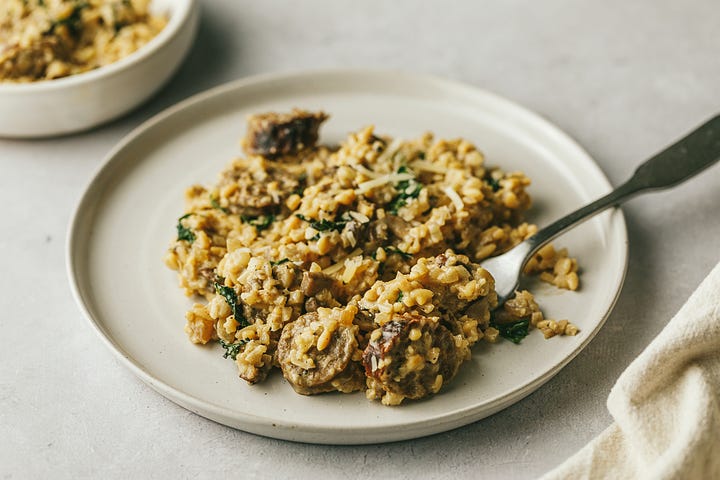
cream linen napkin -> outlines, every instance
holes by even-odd
[[[615,422],[573,456],[544,476],[543,480],[566,479],[720,479],[720,264],[718,264],[664,329],[618,379],[608,398],[607,406]]]

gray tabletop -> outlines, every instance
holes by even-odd
[[[81,315],[72,298],[65,271],[65,238],[68,221],[83,189],[109,149],[137,124],[185,97],[224,82],[257,73],[336,67],[377,67],[436,74],[494,91],[537,111],[569,133],[589,151],[615,186],[628,176],[635,165],[720,110],[719,7],[716,0],[611,2],[522,0],[477,2],[378,1],[266,1],[206,0],[203,4],[198,40],[182,69],[163,91],[139,110],[109,125],[84,134],[41,141],[0,140],[0,199],[5,215],[0,238],[0,478],[182,478],[186,477],[309,478],[322,474],[332,478],[534,478],[558,464],[611,423],[604,402],[615,379],[660,330],[720,258],[720,170],[717,166],[675,190],[641,197],[624,206],[630,239],[629,268],[620,298],[606,325],[588,347],[545,386],[515,405],[475,424],[431,437],[386,445],[335,447],[300,444],[259,437],[219,425],[184,410],[149,389],[116,361]]]

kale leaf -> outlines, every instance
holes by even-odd
[[[275,215],[261,215],[256,217],[241,215],[241,221],[250,225],[254,226],[258,232],[260,232],[270,227],[275,220]]]
[[[210,202],[212,207],[221,211],[227,214],[229,212],[227,208],[223,207],[219,204],[218,199],[212,196],[210,196]]]
[[[494,322],[490,325],[499,330],[500,335],[516,344],[518,344],[528,335],[530,319],[523,319],[516,322],[502,324],[494,323]]]
[[[310,223],[310,226],[319,232],[323,232],[335,230],[338,231],[342,231],[349,220],[342,219],[338,221],[332,221],[324,219],[320,220],[313,220],[308,218],[301,214],[295,214],[295,216],[306,222]]]
[[[283,258],[283,259],[275,261],[270,261],[271,266],[275,266],[284,264],[290,262],[290,259],[286,258]]]
[[[293,191],[293,193],[299,195],[303,195],[305,189],[307,185],[307,173],[303,173],[299,175],[298,180],[298,185]]]
[[[176,228],[177,228],[177,241],[183,241],[181,240],[187,241],[191,244],[193,243],[196,237],[193,231],[182,224],[182,221],[192,215],[194,213],[187,213],[179,218]]]
[[[409,259],[413,258],[413,255],[409,253],[403,251],[397,248],[390,246],[383,247],[383,248],[387,254],[397,254],[401,256],[401,257],[405,259]]]
[[[230,307],[235,319],[239,324],[241,329],[242,328],[249,326],[249,322],[244,317],[242,309],[242,305],[238,303],[238,298],[234,288],[226,286],[217,281],[213,284],[217,294],[222,296]]]
[[[221,346],[225,349],[225,353],[223,354],[223,358],[231,358],[232,360],[236,360],[238,354],[241,352],[247,341],[241,340],[237,342],[233,343],[228,343],[221,339],[219,339]]]
[[[88,7],[90,5],[85,1],[76,1],[72,8],[72,10],[69,15],[61,19],[58,19],[52,22],[49,28],[44,34],[48,34],[55,31],[59,27],[65,25],[71,35],[78,36],[82,28],[82,10]]]
[[[489,184],[493,191],[493,192],[497,192],[501,187],[498,180],[490,176],[485,179],[488,184]]]
[[[414,179],[409,179],[398,182],[395,187],[398,193],[388,205],[388,209],[392,214],[397,215],[399,209],[407,205],[408,199],[418,198],[419,194],[423,187],[423,184]],[[397,173],[411,173],[407,166],[404,165],[398,168]]]

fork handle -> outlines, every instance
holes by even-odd
[[[518,250],[517,255],[523,255],[522,267],[537,250],[574,225],[588,219],[612,206],[616,206],[637,195],[646,191],[672,187],[688,179],[717,162],[720,158],[720,115],[717,115],[675,143],[640,165],[629,180],[603,197],[563,217],[542,229],[512,250]]]

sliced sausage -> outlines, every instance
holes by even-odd
[[[273,158],[285,155],[293,155],[307,148],[313,147],[317,143],[319,127],[328,117],[325,113],[321,112],[314,113],[296,109],[290,113],[280,114],[272,112],[268,113],[253,115],[248,118],[248,129],[243,145],[247,153]]]
[[[312,312],[301,316],[295,321],[285,326],[278,343],[277,357],[284,376],[298,394],[309,395],[331,391],[350,392],[360,390],[364,387],[364,376],[359,361],[353,361],[353,357],[358,358],[358,346],[356,338],[358,327],[354,325],[336,325],[328,341],[321,338],[328,325],[322,323],[319,312]],[[308,349],[308,339],[314,339]]]
[[[420,399],[435,393],[455,376],[459,367],[469,354],[466,346],[459,348],[449,330],[439,323],[439,319],[435,317],[426,317],[416,313],[408,313],[396,316],[373,333],[370,341],[364,352],[363,359],[366,375],[376,381],[384,391],[410,399]]]

